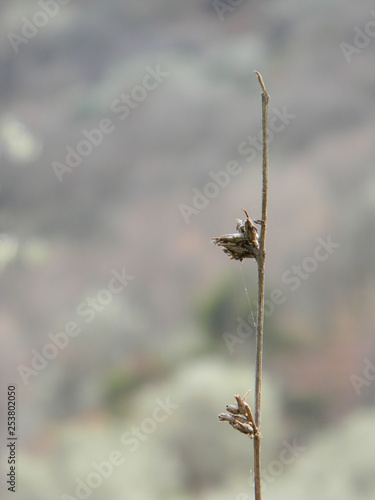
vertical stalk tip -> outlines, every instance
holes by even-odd
[[[266,89],[261,75],[258,71],[254,71],[254,72],[257,76],[260,84],[262,88],[263,92],[266,92]]]

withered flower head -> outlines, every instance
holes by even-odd
[[[224,252],[232,259],[241,261],[245,258],[252,258],[256,259],[259,251],[259,236],[257,230],[249,216],[247,211],[243,209],[246,215],[246,220],[236,219],[236,226],[237,232],[231,234],[227,234],[217,237],[212,238],[214,244],[223,247]]]

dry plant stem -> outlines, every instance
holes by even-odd
[[[261,394],[262,372],[263,331],[264,315],[264,297],[265,265],[265,246],[267,222],[268,180],[268,108],[269,96],[267,92],[260,73],[255,71],[262,89],[262,125],[263,147],[262,178],[262,214],[261,229],[259,241],[259,251],[257,259],[258,271],[258,309],[256,339],[256,364],[255,397],[255,417],[256,431],[254,437],[254,478],[255,500],[261,500],[261,467],[260,463],[261,441]]]
[[[261,394],[262,372],[263,329],[264,317],[265,261],[265,247],[267,220],[268,182],[268,107],[269,97],[260,74],[256,71],[262,91],[262,125],[263,147],[262,184],[262,221],[255,221],[261,224],[260,238],[258,242],[258,233],[245,209],[246,221],[237,219],[236,226],[236,232],[211,239],[218,246],[222,246],[224,251],[232,259],[241,261],[245,258],[256,259],[258,268],[258,297],[256,339],[255,409],[255,418],[246,400],[249,390],[242,399],[238,394],[233,395],[238,405],[226,404],[227,413],[220,413],[218,417],[220,422],[228,422],[236,430],[254,439],[254,480],[255,500],[261,500],[261,466],[260,462],[261,450]]]

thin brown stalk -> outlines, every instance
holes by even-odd
[[[256,369],[255,392],[255,417],[256,431],[254,437],[254,478],[255,500],[261,500],[262,493],[261,492],[261,397],[262,375],[263,337],[264,313],[265,265],[266,252],[265,248],[267,221],[268,181],[268,108],[269,96],[267,92],[262,78],[259,72],[255,71],[262,89],[262,125],[263,147],[262,178],[262,212],[261,229],[259,241],[259,252],[257,257],[258,275],[258,308],[256,338]]]
[[[265,248],[267,221],[268,182],[268,107],[269,97],[260,73],[256,71],[262,91],[262,124],[263,146],[262,183],[262,219],[256,222],[261,224],[260,238],[258,242],[258,232],[245,209],[246,220],[236,219],[236,232],[212,238],[213,242],[218,246],[222,247],[224,251],[231,259],[242,261],[246,258],[256,259],[258,268],[258,292],[256,342],[255,406],[255,419],[249,405],[245,401],[249,390],[242,399],[238,394],[233,395],[238,405],[226,405],[227,413],[222,413],[218,415],[220,422],[227,422],[236,430],[254,439],[254,480],[255,500],[261,500],[261,396],[262,374],[263,331],[264,317],[265,264]]]

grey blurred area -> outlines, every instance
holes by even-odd
[[[253,70],[260,70],[270,96],[270,182],[267,244],[262,446],[264,500],[369,500],[375,498],[374,464],[375,328],[375,164],[375,13],[372,1],[215,1],[151,0],[125,1],[73,0],[2,1],[0,5],[0,291],[2,479],[0,498],[7,498],[6,388],[17,385],[17,498],[24,500],[76,499],[111,500],[253,499],[251,442],[216,418],[236,394],[252,389],[247,401],[253,406],[257,274],[254,261],[234,262],[210,242],[212,237],[233,232],[244,207],[254,221],[261,217],[261,90]]]

